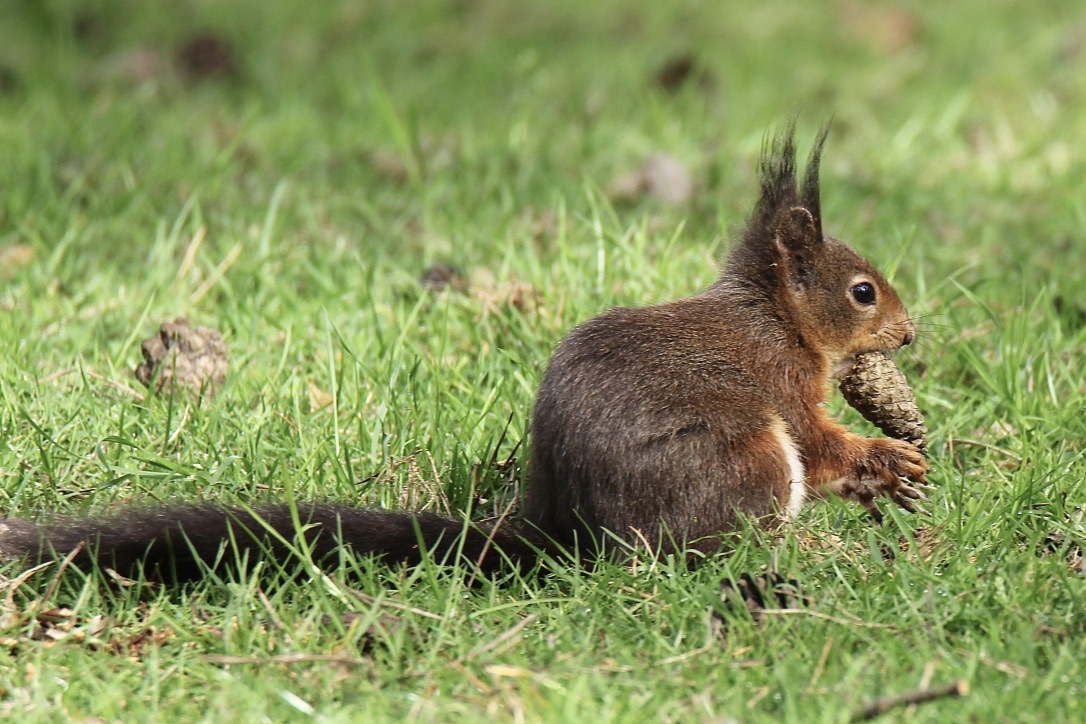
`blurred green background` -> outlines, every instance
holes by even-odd
[[[827,163],[829,213],[838,232],[916,233],[941,274],[975,263],[978,279],[1007,269],[1081,279],[1083,244],[1071,242],[1084,222],[1081,195],[1068,192],[1081,184],[1086,13],[1074,2],[985,2],[677,3],[468,1],[271,3],[235,2],[8,2],[0,32],[0,142],[3,146],[0,240],[55,245],[78,226],[76,245],[88,270],[99,264],[133,273],[147,262],[141,237],[198,193],[212,241],[260,218],[278,181],[288,180],[308,210],[282,209],[293,240],[328,244],[339,233],[362,254],[406,254],[469,260],[486,259],[526,208],[585,207],[585,187],[603,189],[651,152],[669,153],[687,167],[698,185],[687,215],[691,235],[710,236],[739,219],[749,205],[755,158],[764,130],[797,115],[808,134],[831,115],[836,120]],[[865,250],[902,240],[848,236]]]

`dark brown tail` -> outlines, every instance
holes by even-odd
[[[79,548],[72,562],[82,568],[107,567],[129,577],[143,573],[160,581],[185,581],[200,578],[206,571],[247,557],[249,561],[261,558],[287,564],[300,551],[307,550],[316,563],[345,547],[360,555],[375,554],[389,563],[419,564],[425,556],[451,564],[461,563],[485,575],[513,568],[529,569],[543,553],[554,554],[560,551],[542,533],[511,523],[489,527],[429,514],[370,510],[334,504],[309,503],[297,505],[296,512],[287,504],[258,505],[250,509],[187,505],[127,510],[101,517],[62,519],[38,525],[17,519],[0,519],[0,559],[22,558],[30,562],[63,558]]]

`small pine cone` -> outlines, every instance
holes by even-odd
[[[205,327],[191,327],[185,317],[162,323],[159,333],[143,342],[141,348],[144,362],[136,368],[135,375],[144,384],[160,393],[174,385],[187,389],[194,397],[203,396],[212,397],[222,386],[226,377],[229,363],[227,347],[219,331]]]
[[[890,437],[910,442],[925,453],[928,444],[926,427],[913,392],[904,375],[891,359],[883,353],[869,353],[857,356],[851,371],[840,380],[840,389],[847,402],[863,416]]]

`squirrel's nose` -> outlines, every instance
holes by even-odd
[[[915,338],[915,330],[911,329],[904,334],[902,341],[902,346],[906,346],[911,345]]]

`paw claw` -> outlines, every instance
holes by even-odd
[[[893,499],[895,503],[908,512],[912,514],[930,515],[926,509],[912,499],[894,495]]]
[[[919,488],[906,484],[902,484],[894,493],[895,497],[900,496],[900,497],[925,502],[930,502],[930,500]]]

